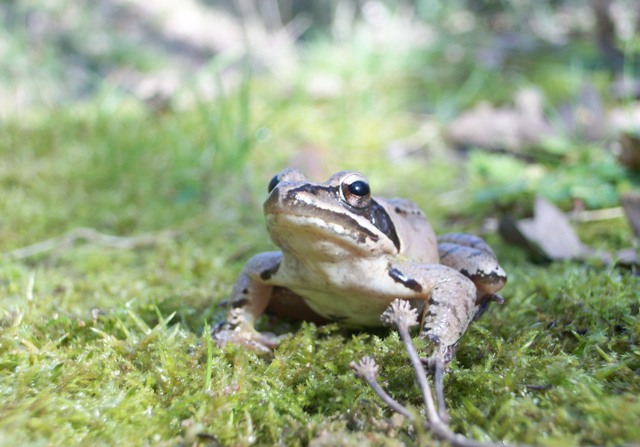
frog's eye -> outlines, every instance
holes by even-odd
[[[370,188],[368,183],[363,180],[354,180],[356,181],[343,183],[341,190],[343,198],[347,204],[356,208],[365,208],[369,203],[371,198],[370,195]]]
[[[359,197],[364,197],[370,194],[370,190],[369,185],[365,182],[360,180],[352,183],[348,187],[349,193],[353,194]]]
[[[279,175],[275,175],[270,181],[268,185],[268,194],[269,192],[270,194],[280,181]]]

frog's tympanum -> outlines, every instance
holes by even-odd
[[[273,178],[268,187],[269,194],[264,206],[266,225],[271,239],[281,250],[257,254],[247,262],[233,289],[230,312],[226,321],[214,329],[213,337],[220,342],[239,342],[266,349],[274,348],[277,339],[254,330],[254,321],[267,310],[281,316],[320,322],[337,322],[350,327],[372,327],[381,325],[380,315],[395,298],[409,300],[420,312],[420,335],[431,341],[439,358],[448,363],[468,325],[484,311],[489,302],[502,300],[497,293],[506,282],[506,275],[489,246],[480,238],[466,234],[447,234],[437,239],[428,220],[413,202],[401,199],[385,199],[372,196],[366,179],[356,172],[339,172],[324,183],[313,183],[297,170],[287,169]]]

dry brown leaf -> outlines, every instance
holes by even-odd
[[[532,258],[539,260],[553,261],[562,260],[583,260],[588,258],[597,259],[606,264],[616,263],[618,265],[629,268],[637,268],[640,264],[640,258],[636,249],[632,248],[620,250],[615,253],[615,257],[606,252],[596,251],[588,245],[582,243],[571,225],[567,216],[559,209],[543,198],[537,197],[534,208],[534,217],[530,219],[518,220],[511,217],[504,217],[499,224],[499,233],[507,242],[524,248]],[[633,210],[634,218],[628,215],[630,220],[640,226],[640,195],[636,195],[633,200],[636,200]]]
[[[638,250],[633,248],[626,248],[628,249],[619,250],[616,254],[616,261],[618,265],[629,268],[637,268],[640,264],[640,258],[638,255]]]
[[[563,212],[542,197],[538,197],[535,202],[533,218],[518,221],[508,217],[502,220],[499,227],[500,233],[508,242],[522,246],[534,254],[550,260],[581,259],[593,253],[592,249],[581,242]]]
[[[446,133],[449,140],[456,145],[503,149],[515,151],[524,147],[537,144],[545,137],[551,134],[552,130],[543,113],[543,98],[541,93],[534,89],[525,89],[518,92],[514,99],[514,106],[494,107],[487,103],[482,103],[473,109],[463,113],[448,126]]]

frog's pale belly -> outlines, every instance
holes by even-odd
[[[378,327],[382,325],[380,316],[393,299],[397,298],[397,294],[393,295],[378,293],[368,293],[360,291],[334,293],[318,290],[312,290],[301,288],[291,288],[291,290],[303,298],[306,304],[318,314],[331,321],[335,321],[350,327]]]
[[[374,327],[381,326],[380,316],[389,304],[396,298],[416,298],[418,293],[394,281],[388,274],[389,260],[385,259],[367,260],[349,258],[343,262],[319,262],[309,263],[304,260],[283,254],[281,267],[272,279],[275,284],[288,289],[299,295],[314,312],[331,321],[336,321],[352,327]]]

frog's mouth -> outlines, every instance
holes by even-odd
[[[268,230],[275,242],[281,239],[294,239],[298,237],[304,238],[308,244],[320,240],[329,240],[339,245],[357,246],[365,244],[369,241],[378,242],[381,236],[370,229],[363,226],[350,216],[339,213],[333,213],[327,210],[323,210],[322,217],[317,213],[309,214],[295,210],[299,212],[284,211],[266,214],[265,217]]]

